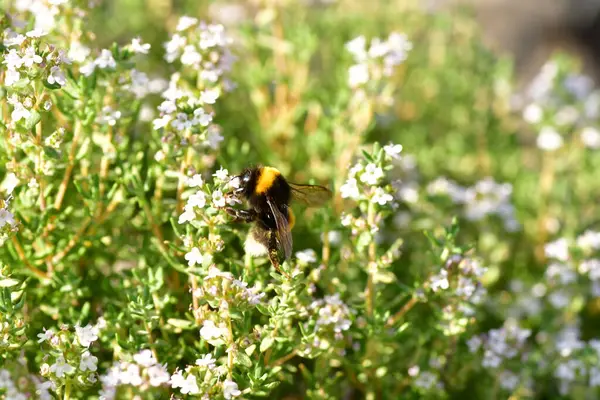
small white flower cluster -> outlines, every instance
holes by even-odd
[[[102,388],[99,396],[105,400],[114,399],[116,396],[118,386],[124,385],[128,385],[145,390],[151,387],[158,387],[169,384],[170,376],[167,370],[166,366],[158,363],[151,350],[145,349],[134,355],[131,362],[125,361],[121,361],[112,366],[105,375],[101,375]]]
[[[223,25],[201,23],[194,18],[184,16],[179,19],[177,31],[165,45],[166,54],[165,58],[170,64],[178,59],[194,77],[196,85],[194,90],[186,89],[185,80],[180,72],[173,74],[167,89],[161,96],[166,100],[157,108],[161,115],[152,122],[155,130],[164,129],[163,142],[169,143],[177,136],[180,141],[176,145],[181,146],[201,144],[212,149],[217,149],[222,139],[220,127],[212,123],[214,115],[211,109],[223,92],[233,89],[233,85],[224,76],[231,68],[234,59],[229,48],[232,40],[226,36]],[[200,136],[195,139],[192,133]]]
[[[31,398],[31,392],[35,392],[37,398],[41,400],[50,400],[54,398],[49,394],[49,389],[55,389],[51,381],[42,382],[37,376],[32,375],[22,376],[17,379],[13,379],[8,369],[0,369],[0,391],[3,395],[2,399],[13,400],[25,400]]]
[[[61,25],[59,23],[61,16],[65,14],[64,8],[69,6],[69,0],[18,0],[14,2],[14,6],[20,15],[27,15],[28,13],[34,18],[33,30],[38,35],[49,33]],[[16,25],[26,25],[26,21],[16,21],[13,16],[13,23]],[[77,14],[83,14],[84,10],[81,8],[77,8]]]
[[[351,199],[356,201],[367,200],[378,205],[383,206],[387,204],[394,204],[391,187],[387,186],[383,186],[385,176],[384,169],[385,165],[381,166],[374,162],[366,163],[361,161],[350,168],[347,181],[340,187],[340,191],[341,197]],[[384,153],[384,161],[388,163],[395,159],[399,158],[402,150],[402,146],[397,144],[389,144],[383,147]]]
[[[95,382],[97,368],[98,358],[92,354],[89,348],[94,342],[98,340],[99,326],[88,325],[84,326],[75,326],[75,334],[72,333],[67,326],[63,326],[56,332],[52,329],[46,329],[37,335],[38,339],[38,343],[47,343],[54,351],[48,354],[44,358],[44,363],[41,367],[41,375],[46,377],[52,381],[56,387],[61,385],[72,376],[77,376],[82,383],[91,384]],[[50,365],[48,361],[51,356],[53,353],[54,360]]]
[[[235,185],[240,183],[234,179],[230,179],[228,170],[221,167],[214,175],[216,187],[212,192],[208,192],[208,188],[200,174],[195,174],[186,181],[189,188],[196,190],[196,192],[188,197],[184,208],[184,212],[179,216],[178,223],[183,224],[195,220],[207,205],[216,209],[225,207],[227,205],[232,205],[239,201],[233,197],[225,197],[223,190],[230,188],[235,188]],[[202,264],[204,257],[199,250],[192,250],[193,254],[185,255],[189,266],[196,264]]]
[[[25,393],[20,392],[18,388],[12,379],[11,375],[9,371],[4,369],[0,369],[0,391],[5,394],[7,399],[21,400],[25,400],[29,397],[24,394]]]
[[[235,279],[230,272],[222,272],[216,266],[212,265],[208,268],[208,273],[202,282],[201,286],[196,289],[194,293],[195,297],[199,298],[202,303],[207,303],[216,308],[228,308],[231,306],[244,308],[253,307],[260,304],[265,294],[257,284],[252,287],[248,287],[248,283],[239,279]],[[199,332],[203,338],[203,332],[210,332],[210,329]],[[212,324],[211,320],[205,323]]]
[[[471,352],[476,352],[482,349],[483,353],[483,359],[482,364],[485,368],[496,369],[500,367],[504,361],[514,359],[523,352],[527,339],[531,336],[531,331],[527,329],[522,329],[518,324],[516,320],[511,319],[507,319],[502,327],[497,329],[493,329],[488,332],[479,336],[474,336],[466,342]]]
[[[8,210],[6,202],[4,202],[4,207],[0,207],[0,247],[9,237],[17,228],[17,223],[15,219],[13,214]],[[0,204],[2,203],[0,200]]]
[[[444,267],[430,277],[426,284],[434,293],[448,293],[443,298],[445,305],[442,309],[442,320],[440,326],[446,336],[453,336],[464,332],[475,313],[474,306],[482,302],[487,293],[481,282],[481,278],[487,272],[487,267],[483,267],[477,259],[455,255],[449,259]]]
[[[510,200],[512,193],[512,185],[508,183],[497,183],[491,178],[487,178],[477,182],[472,186],[468,187],[464,187],[449,179],[442,177],[435,180],[428,184],[427,191],[431,196],[441,195],[448,196],[454,203],[462,206],[464,216],[468,219],[474,221],[480,221],[491,215],[497,216],[501,218],[504,224],[505,229],[512,232],[520,229],[520,225],[515,216],[515,210]]]
[[[202,399],[208,399],[211,397],[206,393],[209,389],[214,396],[214,390],[219,382],[223,397],[228,400],[241,396],[242,392],[239,388],[237,383],[231,379],[226,379],[220,382],[220,376],[226,374],[226,367],[215,367],[215,360],[210,353],[195,361],[200,370],[201,369],[200,373],[204,373],[204,377],[208,378],[208,382],[200,380],[203,387],[199,387],[199,380],[194,372],[198,367],[188,366],[185,377],[183,371],[177,370],[171,377],[169,383],[173,389],[178,389],[182,394],[197,395],[202,395]],[[217,378],[217,383],[214,383],[214,374]]]
[[[564,139],[560,132],[575,126],[579,132],[582,143],[590,149],[600,149],[600,132],[596,126],[597,119],[600,115],[600,91],[594,89],[593,79],[588,76],[571,72],[562,67],[552,60],[545,64],[523,94],[515,99],[516,106],[521,109],[523,119],[538,129],[537,147],[545,151],[556,151],[564,145]]]
[[[412,44],[404,34],[396,33],[391,33],[385,41],[378,38],[372,39],[367,50],[367,39],[362,35],[345,44],[346,50],[353,55],[355,64],[351,66],[348,72],[348,85],[352,88],[357,88],[365,85],[372,81],[377,81],[392,75],[395,67],[399,65],[406,60],[408,53],[412,48]]]
[[[312,316],[306,327],[307,332],[312,325],[314,337],[305,351],[309,352],[313,349],[327,350],[333,346],[333,342],[344,340],[344,332],[349,330],[352,324],[353,315],[357,313],[342,301],[339,294],[326,296],[322,299],[318,299],[313,301],[308,308]]]
[[[66,77],[60,66],[64,64],[71,64],[71,61],[64,50],[54,50],[46,52],[45,59],[41,57],[40,44],[38,38],[46,34],[35,30],[27,32],[24,36],[7,27],[3,34],[3,43],[7,48],[2,56],[3,60],[2,62],[6,67],[6,71],[4,84],[8,87],[11,87],[22,79],[27,83],[29,75],[36,74],[40,74],[45,75],[48,83],[63,86],[66,84]]]

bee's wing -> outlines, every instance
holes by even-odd
[[[291,256],[293,245],[291,232],[287,218],[280,210],[275,203],[271,197],[267,197],[267,202],[275,219],[279,241],[283,249],[286,259],[289,259]]]
[[[314,185],[305,185],[301,184],[289,183],[291,190],[292,198],[299,201],[304,204],[311,207],[318,207],[324,205],[332,196],[332,192],[328,189],[322,186]]]

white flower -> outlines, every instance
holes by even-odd
[[[185,379],[183,376],[181,371],[177,370],[171,377],[169,383],[170,384],[172,388],[176,388],[181,387],[184,385]]]
[[[241,395],[241,391],[238,388],[238,387],[237,383],[232,380],[228,379],[226,379],[223,383],[223,394],[225,398],[225,399],[229,400],[233,397],[237,397]]]
[[[219,93],[218,89],[206,89],[208,90],[203,90],[200,95],[200,100],[202,103],[209,104],[214,104],[218,98],[219,97]]]
[[[78,340],[81,345],[85,347],[89,347],[92,343],[98,339],[97,333],[98,335],[98,329],[89,324],[84,327],[77,326],[75,327]]]
[[[169,42],[165,43],[164,45],[166,53],[165,58],[166,62],[172,63],[179,56],[181,48],[185,46],[187,39],[179,34],[174,34]]]
[[[183,65],[199,65],[202,58],[199,52],[197,51],[195,46],[191,45],[184,46],[184,50],[180,60]]]
[[[42,29],[38,28],[36,28],[26,33],[26,36],[32,38],[38,38],[46,35],[48,33],[45,33]]]
[[[170,377],[165,366],[157,364],[148,368],[146,371],[148,375],[150,385],[156,387],[169,382]]]
[[[81,371],[85,371],[88,370],[92,372],[96,371],[97,370],[97,366],[98,358],[92,355],[89,351],[86,351],[82,354],[79,367]]]
[[[140,373],[139,365],[126,363],[122,363],[120,367],[121,369],[119,375],[119,379],[122,384],[130,384],[133,386],[140,386],[143,382]]]
[[[13,105],[13,110],[11,113],[11,119],[15,122],[17,122],[22,119],[26,119],[30,117],[31,113],[31,112],[24,107],[24,105],[19,102],[17,102],[17,103]]]
[[[196,365],[203,367],[208,367],[206,368],[211,369],[215,367],[215,362],[217,361],[213,358],[212,354],[209,353],[204,355],[200,358],[196,360]]]
[[[368,65],[364,64],[357,64],[350,67],[348,71],[348,84],[351,88],[355,88],[362,85],[367,83],[369,80],[369,74]]]
[[[12,173],[7,174],[4,181],[2,185],[7,194],[11,194],[18,185],[20,181],[16,175],[16,174]]]
[[[204,109],[202,108],[198,108],[193,112],[194,116],[193,120],[194,124],[198,124],[204,127],[208,126],[212,121],[213,116],[209,113],[206,113]]]
[[[95,66],[102,69],[110,68],[114,68],[116,67],[116,63],[115,59],[114,59],[111,51],[106,49],[102,49],[101,52],[100,56],[94,61]]]
[[[569,258],[569,244],[567,240],[562,238],[550,243],[548,243],[544,246],[544,250],[546,257],[556,259],[562,261],[567,261]]]
[[[367,57],[366,48],[366,38],[362,35],[350,41],[345,44],[346,50],[353,55],[355,60],[359,62],[365,61]]]
[[[178,223],[181,224],[194,220],[195,216],[195,213],[193,209],[193,206],[187,205],[184,208],[184,212],[179,216]]]
[[[349,198],[354,200],[358,200],[360,196],[360,192],[358,187],[357,184],[357,180],[354,178],[349,178],[340,188],[341,197],[344,198]]]
[[[209,147],[215,150],[218,149],[219,145],[224,139],[224,138],[221,134],[220,129],[219,127],[215,125],[211,125],[208,129],[206,141],[207,142]]]
[[[171,100],[165,100],[158,106],[158,110],[162,113],[166,114],[170,114],[174,113],[177,109],[177,107],[175,101]]]
[[[96,66],[94,62],[88,62],[88,63],[82,66],[81,66],[79,70],[82,75],[86,76],[90,76],[94,71]]]
[[[36,54],[35,49],[32,45],[25,50],[24,55],[21,60],[22,60],[24,66],[28,68],[32,67],[34,63],[39,64],[43,61],[42,57]]]
[[[221,191],[222,190],[215,190],[212,194],[212,203],[215,208],[221,208],[226,206],[226,200]]]
[[[545,127],[541,129],[541,130],[537,138],[537,146],[541,149],[547,151],[554,151],[560,148],[563,144],[563,140],[559,133],[554,129],[549,127]]]
[[[398,65],[406,59],[408,55],[408,52],[412,49],[413,45],[408,39],[408,37],[404,34],[393,32],[388,37],[387,44],[389,51],[384,60],[385,67],[388,69],[387,74],[389,75],[391,67]]]
[[[6,38],[3,43],[5,47],[9,47],[14,45],[19,46],[27,39],[24,35],[16,33],[9,28],[5,29],[6,34]]]
[[[69,50],[67,54],[70,59],[78,63],[84,62],[91,52],[91,51],[88,47],[83,45],[77,41],[72,41]]]
[[[376,185],[379,181],[384,175],[383,170],[379,167],[372,163],[370,163],[365,167],[365,171],[362,174],[360,178],[361,181],[370,185]]]
[[[430,278],[430,288],[435,292],[439,291],[441,288],[441,290],[445,290],[449,288],[449,282],[447,278],[447,272],[446,270],[442,270],[441,269],[440,274],[435,275]]]
[[[228,186],[233,189],[237,189],[240,187],[241,181],[240,183],[240,178],[236,176],[229,181]]]
[[[509,371],[503,371],[500,375],[500,386],[505,389],[511,391],[512,391],[518,386],[520,379],[518,378],[520,377],[515,374]]]
[[[581,139],[584,145],[589,148],[594,149],[600,149],[600,131],[593,127],[587,127],[582,130],[581,135]]]
[[[156,119],[153,120],[153,129],[156,130],[166,127],[168,125],[172,118],[170,115],[165,115],[160,118]]]
[[[57,83],[63,87],[66,83],[66,77],[64,73],[62,72],[58,66],[52,66],[51,69],[50,73],[47,79],[47,81],[51,84]]]
[[[228,178],[229,174],[228,170],[222,167],[212,175],[218,180],[221,181],[225,182]]]
[[[75,371],[75,368],[67,363],[62,355],[61,355],[56,359],[55,363],[50,366],[49,371],[55,374],[57,378],[62,378],[65,374],[70,375]]]
[[[372,202],[383,206],[384,205],[393,201],[393,196],[388,193],[385,192],[382,188],[378,187],[377,187],[371,199]]]
[[[383,147],[386,154],[390,157],[394,159],[396,159],[400,158],[399,155],[403,149],[403,146],[399,144],[389,144]]]
[[[6,209],[1,207],[0,212],[0,228],[4,226],[6,224],[10,224],[11,226],[15,224],[14,215]]]
[[[418,388],[430,389],[436,385],[438,381],[438,379],[436,375],[428,371],[424,371],[416,378],[414,382],[415,386],[420,387]]]
[[[130,45],[131,49],[134,53],[143,54],[148,54],[148,52],[151,47],[151,45],[146,43],[147,44],[143,44],[140,38],[134,38],[131,43]]]
[[[5,77],[5,85],[8,87],[12,86],[15,83],[21,79],[20,74],[17,70],[11,69],[10,68],[6,70]]]
[[[295,253],[296,257],[301,264],[306,264],[313,263],[317,261],[317,256],[316,252],[312,249],[306,249]]]
[[[156,364],[157,362],[156,358],[154,358],[152,351],[148,349],[145,349],[133,356],[133,358],[136,362],[138,364],[141,366],[145,367],[149,367]]]
[[[196,377],[191,374],[190,373],[182,383],[180,390],[183,394],[197,394],[201,391],[200,390],[197,384]]]
[[[223,337],[223,330],[215,325],[214,321],[208,320],[204,320],[203,326],[200,330],[200,334],[202,338],[208,341],[216,339]]]
[[[188,187],[199,187],[203,185],[203,179],[201,175],[200,174],[196,174],[187,180]]]
[[[8,69],[14,69],[12,70],[19,68],[23,65],[23,61],[16,49],[11,49],[8,54],[5,55],[4,58],[3,64],[6,64]]]
[[[206,195],[203,191],[199,190],[196,193],[189,197],[187,204],[188,207],[194,207],[203,208],[206,204]]]
[[[541,107],[537,104],[535,103],[531,103],[533,104],[530,104],[525,108],[523,112],[523,116],[524,120],[532,124],[535,124],[541,122],[543,115],[543,111]]]
[[[467,347],[468,345],[470,353],[475,353],[481,346],[482,342],[481,338],[478,336],[472,336],[467,342]]]
[[[202,265],[204,258],[204,257],[200,251],[197,247],[193,247],[191,251],[185,254],[185,258],[188,262],[188,266],[192,267],[193,266],[197,264]]]
[[[179,32],[187,29],[198,23],[198,19],[192,17],[186,16],[182,16],[179,20],[176,29]]]
[[[590,370],[589,375],[590,375],[589,386],[593,387],[597,387],[600,386],[600,369],[596,367],[592,367]]]
[[[39,338],[38,343],[42,343],[43,342],[51,339],[54,335],[54,331],[51,329],[45,330],[45,328],[43,333],[40,333],[36,336]],[[0,215],[0,227],[2,227],[2,220]],[[0,214],[2,211],[3,210],[0,210]]]

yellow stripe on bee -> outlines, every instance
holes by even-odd
[[[288,223],[290,231],[294,227],[296,220],[295,216],[291,208],[288,207]]]
[[[282,174],[276,169],[271,167],[263,167],[260,172],[260,174],[258,178],[255,192],[259,194],[265,193],[273,184],[276,178]]]

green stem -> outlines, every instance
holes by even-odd
[[[63,400],[68,400],[70,399],[71,389],[71,381],[67,379],[64,392]]]
[[[372,316],[374,307],[373,301],[374,291],[374,287],[373,274],[371,270],[373,265],[376,261],[376,245],[373,237],[368,247],[368,258],[367,269],[368,277],[367,286],[365,290],[365,298],[367,309],[368,316]],[[367,228],[370,229],[375,225],[375,221],[376,211],[374,203],[370,202],[368,207],[367,222]]]

